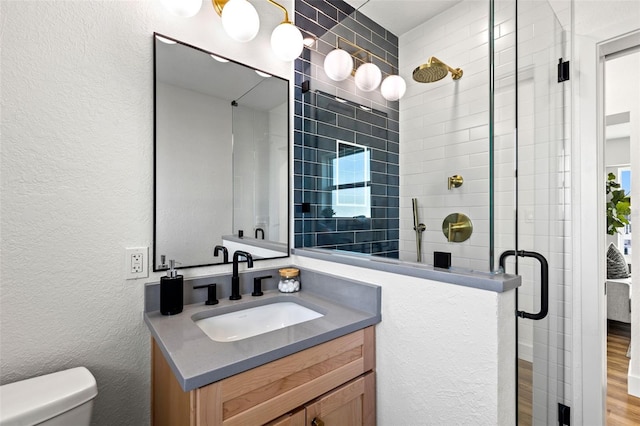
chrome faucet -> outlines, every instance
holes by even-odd
[[[239,282],[238,267],[238,258],[241,256],[246,258],[247,262],[247,267],[252,269],[253,265],[253,259],[251,254],[245,251],[236,250],[233,255],[233,274],[231,280],[231,296],[228,298],[231,300],[237,300],[241,299]]]
[[[228,263],[228,252],[227,248],[221,245],[216,245],[214,249],[214,257],[217,257],[220,251],[224,252],[223,253],[223,262],[224,264]]]

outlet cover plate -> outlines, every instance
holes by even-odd
[[[148,247],[139,247],[135,248],[125,248],[125,279],[130,280],[148,277]]]

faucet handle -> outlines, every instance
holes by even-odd
[[[217,287],[216,283],[211,284],[192,287],[195,289],[205,288],[205,286],[208,290],[208,298],[205,303],[207,305],[214,305],[219,303],[218,299],[217,298]]]
[[[254,277],[254,289],[251,295],[254,296],[262,296],[263,294],[261,287],[261,282],[263,279],[272,278],[272,275],[256,277]]]

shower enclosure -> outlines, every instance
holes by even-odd
[[[518,424],[557,424],[559,411],[565,415],[572,404],[569,353],[571,311],[565,308],[565,298],[571,292],[568,231],[569,227],[569,84],[557,75],[570,52],[565,33],[548,1],[533,0],[463,0],[404,33],[393,35],[366,15],[366,7],[357,10],[342,2],[318,2],[317,16],[332,14],[328,8],[338,8],[338,19],[333,25],[308,23],[302,12],[298,24],[318,38],[316,48],[305,51],[296,64],[294,181],[295,247],[322,247],[433,265],[434,252],[451,253],[451,270],[474,270],[483,273],[518,273],[524,282],[517,292],[518,372]],[[385,74],[398,72],[407,81],[407,92],[400,101],[387,101],[376,91],[365,93],[356,88],[352,79],[338,82],[330,80],[322,70],[324,57],[334,48],[339,37],[353,40],[388,63],[377,63]],[[461,220],[447,225],[447,217],[469,218],[466,239],[452,237],[452,233],[463,228]],[[346,205],[358,211],[347,215]],[[368,168],[360,163],[368,157]]]

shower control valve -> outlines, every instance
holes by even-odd
[[[448,190],[451,190],[452,188],[456,188],[461,187],[464,181],[463,177],[459,175],[454,175],[450,177],[448,177]]]

